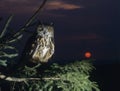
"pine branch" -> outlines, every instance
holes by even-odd
[[[7,64],[7,60],[4,60],[0,59],[0,64],[1,66],[5,66],[6,68]]]
[[[18,56],[18,53],[10,54],[9,54],[5,52],[0,52],[0,58],[6,57],[11,58]]]
[[[11,15],[8,19],[5,25],[1,34],[0,33],[0,38],[2,38],[7,30],[8,27],[13,17],[13,15]]]
[[[51,77],[47,78],[49,77],[43,78],[19,78],[7,76],[3,74],[0,74],[0,79],[8,81],[12,82],[10,81],[15,82],[23,82],[32,80],[36,81],[43,80],[59,80],[61,79],[56,77],[55,79],[55,77]]]
[[[19,86],[20,90],[20,91],[24,90],[29,91],[40,91],[38,90],[45,91],[56,91],[56,89],[62,91],[93,91],[100,91],[99,88],[99,87],[96,82],[90,80],[90,75],[89,73],[93,68],[92,64],[88,63],[90,62],[81,61],[79,62],[78,62],[67,64],[63,66],[62,65],[54,64],[49,67],[41,74],[39,74],[39,77],[38,76],[38,74],[35,75],[35,74],[31,76],[31,73],[30,75],[26,74],[26,75],[23,73],[19,75],[20,74],[16,74],[12,77],[8,75],[8,76],[1,73],[0,75],[0,79],[4,81],[11,82],[9,83],[16,82],[16,90]],[[32,73],[33,73],[35,69],[33,69],[39,66],[39,65],[34,66],[36,67],[31,68],[27,67],[28,74],[29,72],[30,74],[32,69]],[[20,77],[16,78],[18,77],[15,77],[16,75]],[[39,78],[34,78],[32,77],[37,77]],[[39,70],[38,67],[37,69]],[[12,84],[11,86],[13,86]]]
[[[40,6],[36,11],[28,20],[26,23],[18,32],[14,34],[14,37],[16,37],[20,35],[24,30],[25,32],[25,30],[31,23],[35,18],[39,12],[43,7],[46,3],[47,1],[48,0],[44,0]]]

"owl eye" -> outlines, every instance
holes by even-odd
[[[43,26],[41,25],[40,24],[37,28],[37,31],[42,31],[43,30]]]

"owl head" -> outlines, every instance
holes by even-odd
[[[43,37],[47,37],[52,38],[54,34],[53,35],[54,31],[53,26],[51,25],[46,25],[40,24],[39,26],[38,24],[37,31],[37,35]]]

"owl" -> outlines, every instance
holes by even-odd
[[[26,44],[26,45],[22,54],[23,56],[22,58],[24,59],[21,59],[26,61],[27,59],[31,64],[31,62],[34,63],[44,63],[48,62],[48,61],[52,56],[53,55],[55,50],[54,39],[54,29],[52,25],[43,24],[39,24],[37,27],[36,32],[29,38],[27,43]]]
[[[43,63],[44,62],[48,62],[48,61],[52,56],[54,53],[55,46],[54,43],[54,30],[53,26],[49,25],[38,25],[37,30],[36,38],[35,39],[31,46],[31,51],[30,49],[29,55],[31,59],[29,60],[32,61],[34,63],[39,63],[39,62]]]

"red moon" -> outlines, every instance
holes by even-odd
[[[87,58],[89,58],[93,55],[89,52],[85,52],[85,57]]]

